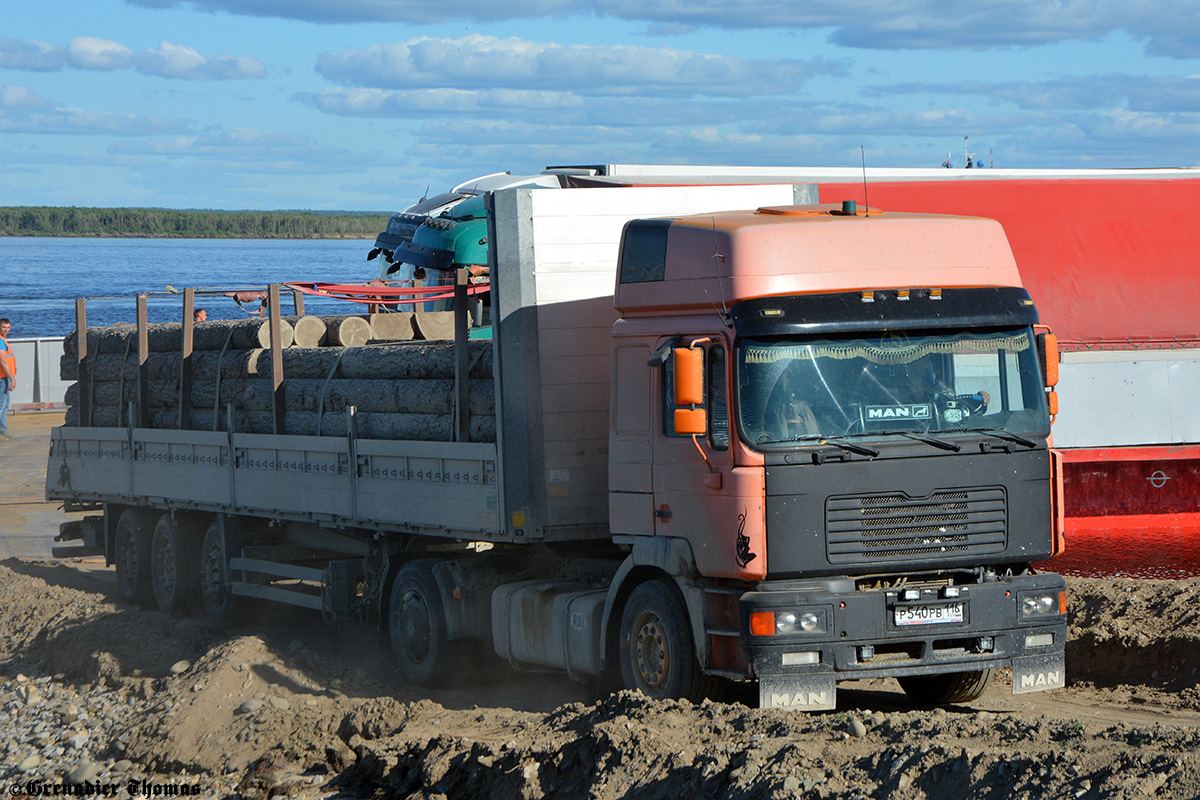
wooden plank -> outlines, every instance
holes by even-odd
[[[543,386],[556,386],[555,391],[565,391],[562,387],[581,382],[607,381],[611,364],[607,355],[581,355],[579,356],[555,356],[542,358],[540,363],[543,370]]]
[[[602,299],[605,307],[611,310],[613,306],[613,295],[615,288],[613,273],[604,274],[593,272],[571,274],[567,273],[548,273],[539,276],[537,283],[537,301],[540,309],[540,305],[580,301],[592,299]]]
[[[179,405],[178,428],[183,429],[191,415],[192,407],[191,398],[193,365],[194,313],[195,292],[194,288],[189,287],[184,289],[183,306],[183,334],[179,390]]]
[[[570,413],[551,413],[543,414],[543,437],[547,442],[556,441],[570,442],[605,438],[607,434],[608,416],[606,412],[581,412]]]
[[[546,392],[542,394],[543,413],[556,413],[586,411],[598,411],[607,413],[610,405],[610,383],[601,381],[589,382],[582,381],[573,385],[578,386],[578,391],[568,393],[559,391]]]
[[[593,355],[606,355],[610,349],[611,327],[574,325],[569,325],[570,315],[557,315],[552,312],[547,312],[548,319],[539,319],[539,354],[542,358],[560,356],[578,355],[582,353]]]
[[[598,350],[602,340],[604,350],[608,349],[608,340],[617,317],[611,294],[602,296],[552,303],[545,302],[537,308],[539,328],[554,330],[581,328],[603,328],[603,337],[598,337],[594,348]]]

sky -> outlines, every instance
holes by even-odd
[[[1192,0],[837,0],[476,0],[0,0],[0,205],[396,211],[425,195],[490,172],[534,173],[549,165],[611,163],[818,166],[937,167],[946,159],[962,167],[965,146],[987,165],[1020,168],[1196,166],[1200,158],[1200,4]]]

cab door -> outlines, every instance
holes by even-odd
[[[729,495],[732,482],[733,461],[730,446],[729,387],[731,383],[728,350],[722,336],[683,336],[679,342],[686,347],[699,338],[708,340],[694,346],[703,349],[702,407],[705,411],[706,429],[703,434],[694,435],[675,431],[675,411],[681,407],[676,401],[673,357],[668,357],[654,377],[655,399],[651,440],[653,451],[652,471],[654,530],[656,535],[688,538],[698,563],[717,564],[733,563],[736,554],[717,552],[720,542],[726,540],[737,519]]]

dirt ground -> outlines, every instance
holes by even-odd
[[[70,774],[98,781],[138,778],[202,788],[205,795],[241,796],[471,798],[819,798],[1200,797],[1200,580],[1069,579],[1071,614],[1067,688],[1053,693],[1013,696],[1002,674],[979,702],[945,709],[914,709],[891,680],[842,684],[837,711],[810,715],[724,703],[655,702],[628,691],[597,699],[588,688],[548,674],[517,674],[481,655],[465,665],[458,690],[429,691],[403,686],[392,671],[389,653],[372,627],[328,627],[306,612],[257,610],[253,622],[222,630],[201,619],[181,620],[119,602],[112,573],[93,562],[44,562],[10,559],[0,563],[0,728],[9,728],[2,776],[11,785],[34,778],[52,782]]]

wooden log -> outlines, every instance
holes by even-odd
[[[127,407],[130,402],[136,402],[138,398],[137,382],[102,381],[92,381],[90,389],[90,404],[96,408],[107,406],[119,408]],[[147,395],[147,399],[151,407],[178,407],[178,383],[170,384],[160,381],[151,382]],[[71,407],[78,404],[79,383],[72,383],[64,393],[64,402]]]
[[[361,379],[390,378],[400,379],[427,378],[451,379],[454,375],[453,344],[448,342],[406,342],[357,348],[289,348],[282,353],[285,380],[296,378],[325,378],[337,367],[335,377]],[[224,379],[271,375],[271,356],[269,351],[257,349],[219,352],[201,351],[192,356],[193,382],[213,381],[219,375]],[[138,370],[135,352],[128,355],[102,354],[91,358],[93,380],[119,380],[123,374],[126,381],[136,381]],[[181,369],[181,354],[151,352],[147,364],[148,375],[153,380],[177,379]],[[492,378],[492,347],[490,341],[478,340],[469,343],[472,378]],[[63,355],[60,360],[60,378],[65,381],[78,380],[78,363],[73,355]]]
[[[194,324],[193,349],[198,351],[228,349],[239,350],[270,347],[270,320],[256,319],[217,320]],[[87,329],[89,355],[137,352],[136,325],[129,323],[117,323],[113,325]],[[152,323],[147,326],[149,351],[154,352],[179,352],[182,348],[183,326],[179,323]],[[293,340],[293,329],[289,319],[282,319],[280,330],[283,347],[290,347]],[[72,331],[64,340],[64,353],[74,356],[77,352],[76,332]]]
[[[285,380],[289,378],[326,378],[336,364],[338,377],[354,379],[391,378],[454,378],[454,351],[452,342],[428,342],[412,341],[352,348],[290,348],[282,354]],[[469,342],[470,378],[492,378],[492,343],[486,339]],[[266,351],[256,354],[252,369],[258,374],[271,374],[271,355]]]
[[[413,312],[372,313],[368,319],[372,329],[374,341],[405,341],[413,339],[415,335],[413,323]]]
[[[324,317],[327,328],[327,343],[336,346],[354,347],[364,345],[373,338],[372,330],[369,322],[365,318],[358,316],[344,316],[340,317]]]
[[[427,340],[453,340],[455,335],[454,328],[454,311],[438,311],[434,312],[416,311],[414,315],[414,329],[417,338]]]
[[[257,358],[258,350],[231,350],[223,353],[216,351],[202,351],[192,354],[192,375],[195,382],[214,380],[219,375],[223,378],[244,378],[250,375],[250,357]],[[136,381],[138,373],[136,352],[128,355],[104,354],[91,358],[93,380],[118,380],[123,376],[126,381]],[[155,353],[151,352],[147,362],[147,371],[151,380],[177,379],[181,373],[182,356],[178,353]],[[78,363],[74,355],[63,355],[60,360],[60,378],[65,381],[78,380]]]
[[[327,323],[322,317],[311,315],[305,315],[297,320],[293,325],[294,332],[293,341],[294,346],[307,348],[318,347],[325,343],[327,336]]]
[[[285,403],[288,410],[333,413],[340,413],[352,405],[363,412],[434,414],[452,414],[455,394],[453,381],[441,379],[356,380],[352,379],[293,379],[283,383]],[[216,381],[194,382],[189,396],[193,408],[223,408],[231,404],[238,410],[271,411],[275,402],[271,381],[266,378],[222,380],[219,385]],[[135,381],[95,381],[91,383],[90,400],[93,405],[123,407],[137,400],[138,393]],[[151,381],[147,389],[147,403],[151,409],[176,409],[180,403],[178,379]],[[494,414],[494,383],[488,379],[473,379],[469,387],[469,411],[472,416]],[[73,383],[65,391],[65,402],[69,405],[78,405],[79,384]]]
[[[356,415],[356,432],[360,438],[429,441],[451,441],[453,434],[453,416],[444,414],[362,412]],[[284,415],[286,433],[300,435],[346,436],[347,415],[344,411],[321,414],[315,412],[290,410]],[[249,410],[236,410],[233,415],[235,431],[245,433],[273,433],[274,419],[271,411]],[[228,414],[227,409],[195,408],[190,414],[187,427],[193,430],[227,430]],[[127,410],[114,406],[95,406],[91,413],[91,424],[96,427],[126,427]],[[478,414],[470,419],[471,441],[495,442],[495,416]],[[162,429],[175,429],[178,424],[178,410],[157,408],[150,411],[150,426]],[[65,425],[79,426],[79,407],[73,406],[66,410]]]

